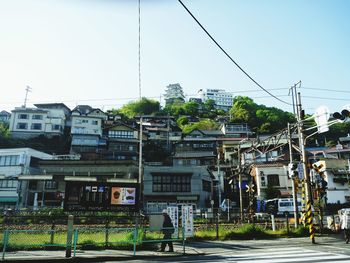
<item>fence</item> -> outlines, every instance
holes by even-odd
[[[185,242],[186,238],[182,227],[177,230],[178,235],[166,240],[162,236],[162,231],[154,231],[146,227],[139,227],[136,225],[131,228],[117,228],[113,227],[107,228],[97,227],[93,228],[89,227],[76,227],[69,235],[69,231],[63,230],[5,230],[0,235],[2,242],[2,260],[4,260],[7,252],[30,249],[31,250],[66,250],[67,257],[67,249],[72,249],[74,258],[79,250],[98,250],[107,249],[126,250],[131,252],[135,257],[137,249],[145,249],[150,248],[154,250],[157,244],[167,241],[180,242],[183,248],[183,253],[185,253]],[[74,240],[68,240],[70,236]]]

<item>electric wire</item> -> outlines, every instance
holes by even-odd
[[[183,3],[181,0],[178,0],[179,2],[190,15],[202,29],[208,36],[216,45],[236,66],[240,70],[253,82],[260,88],[267,93],[272,97],[283,103],[289,105],[293,105],[279,98],[260,85],[260,84],[245,71],[221,46],[211,35],[197,19],[191,12]]]

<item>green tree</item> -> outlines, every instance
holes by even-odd
[[[214,120],[208,119],[204,119],[206,120],[201,120],[198,122],[192,124],[184,125],[182,129],[182,132],[185,134],[187,134],[191,132],[196,129],[203,130],[213,130],[217,128],[218,126],[218,125]]]
[[[274,188],[271,184],[267,184],[267,186],[264,190],[264,196],[266,197],[264,198],[268,200],[269,199],[277,198],[279,194],[280,193],[278,189]]]
[[[2,123],[0,123],[0,138],[5,139],[9,139],[10,137],[10,133],[8,124]]]
[[[128,118],[132,118],[136,116],[137,115],[154,115],[159,113],[160,109],[160,104],[158,101],[152,100],[146,98],[142,98],[141,100],[133,102],[130,102],[118,110],[118,112],[128,117]]]

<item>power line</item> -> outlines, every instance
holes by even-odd
[[[306,87],[302,86],[301,88],[303,89],[314,90],[330,91],[334,92],[343,93],[350,93],[350,91],[340,90],[328,89],[322,88],[318,88]]]
[[[263,87],[254,79],[232,58],[221,46],[211,35],[197,19],[191,12],[182,2],[181,0],[178,0],[180,3],[184,8],[191,16],[197,23],[208,36],[217,46],[236,66],[237,67],[252,81],[261,89],[267,93],[271,96],[279,101],[288,105],[293,105],[283,100],[282,100],[268,91],[268,90]]]

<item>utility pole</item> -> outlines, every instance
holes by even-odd
[[[296,101],[297,99],[297,118],[298,126],[299,142],[299,146],[300,150],[303,169],[305,183],[306,185],[306,190],[307,212],[307,217],[309,226],[310,238],[311,239],[313,244],[315,244],[314,230],[313,223],[313,219],[311,206],[312,200],[311,188],[309,171],[307,163],[308,162],[306,153],[305,148],[305,139],[303,131],[302,112],[301,98],[300,91],[299,93],[298,91]],[[293,85],[296,91],[296,86],[297,84]],[[298,83],[301,84],[301,82]]]
[[[25,109],[27,101],[28,92],[31,92],[31,87],[27,86],[26,85],[26,90],[25,88],[26,92],[25,98],[23,106]]]
[[[242,222],[243,220],[243,204],[242,187],[242,176],[241,171],[242,173],[241,164],[241,156],[240,158],[241,153],[240,149],[240,145],[238,145],[238,167],[239,183],[239,193],[240,209],[240,218]]]
[[[290,177],[292,181],[293,200],[294,211],[294,215],[295,227],[296,229],[298,226],[298,209],[297,196],[297,192],[296,183],[298,179],[296,178],[292,175],[290,175]],[[290,123],[288,123],[288,134],[289,146],[290,164],[294,163],[293,162],[293,155],[292,144],[292,140],[290,128]]]

